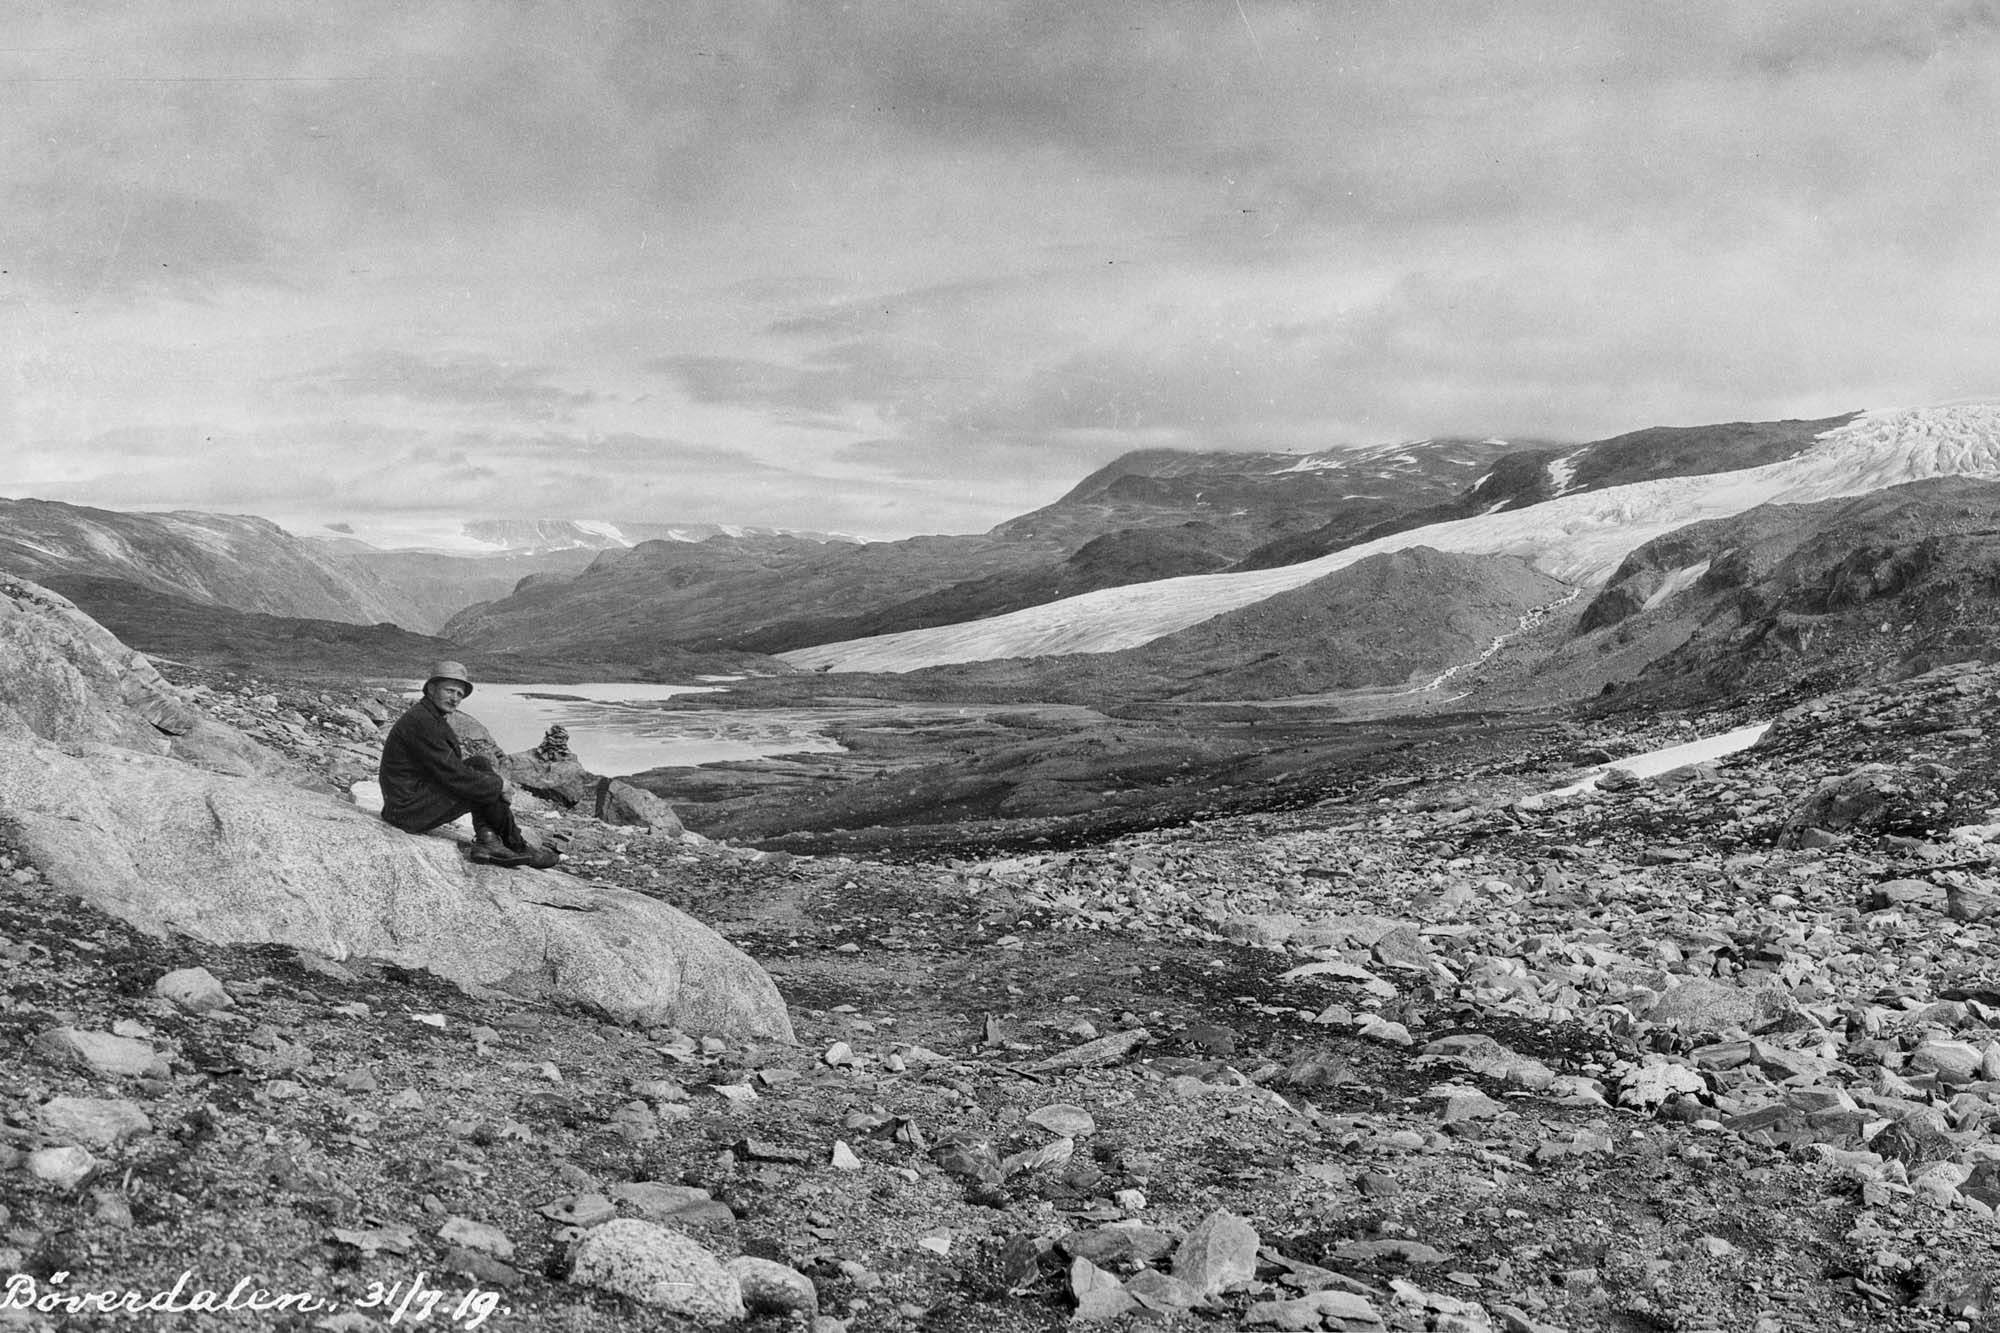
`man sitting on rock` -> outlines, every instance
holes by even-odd
[[[385,742],[379,767],[383,820],[410,833],[423,833],[470,812],[477,837],[470,858],[481,863],[546,869],[558,864],[560,857],[553,849],[530,846],[512,814],[502,779],[484,757],[467,758],[449,717],[473,690],[466,667],[452,660],[434,663],[420,698],[393,726]]]

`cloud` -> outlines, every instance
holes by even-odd
[[[1995,6],[1966,0],[1835,7],[1816,0],[1601,7],[1537,0],[1429,6],[1230,2],[795,5],[777,0],[537,0],[137,6],[82,1],[9,10],[0,28],[0,247],[0,414],[48,483],[230,506],[317,490],[358,511],[431,483],[472,505],[746,506],[672,516],[763,522],[760,506],[844,505],[859,527],[995,520],[1043,499],[1125,447],[1304,448],[1460,431],[1589,437],[1652,423],[1838,410],[1992,391],[2000,304]]]
[[[822,366],[791,366],[772,361],[686,353],[648,361],[646,368],[669,379],[683,392],[699,402],[785,412],[789,414],[829,414],[855,399],[864,390],[838,369]]]
[[[597,393],[563,388],[551,381],[549,368],[511,365],[490,357],[467,355],[419,355],[405,351],[384,349],[355,354],[329,366],[277,379],[274,386],[304,399],[377,399],[446,407],[472,407],[503,410],[525,420],[542,421],[566,417],[601,398]]]
[[[251,210],[225,200],[207,198],[143,180],[119,181],[44,177],[20,183],[0,195],[9,205],[0,209],[0,246],[16,288],[30,288],[82,303],[150,296],[207,299],[228,283],[282,284],[281,242]]]

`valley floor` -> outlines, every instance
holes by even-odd
[[[1981,724],[1996,678],[1966,673],[1838,697],[1778,721],[1765,745],[1715,766],[1530,810],[1515,801],[1545,775],[1424,751],[1397,777],[1386,760],[1366,794],[999,858],[962,848],[907,865],[669,839],[552,812],[538,826],[570,835],[569,873],[654,894],[708,921],[766,965],[792,1006],[799,1046],[743,1046],[477,996],[386,966],[146,937],[46,890],[34,867],[0,851],[0,1018],[12,1047],[1,1126],[0,1268],[38,1285],[164,1291],[187,1269],[200,1285],[314,1293],[345,1308],[306,1315],[215,1314],[161,1327],[388,1328],[393,1307],[369,1295],[420,1280],[448,1294],[425,1326],[593,1330],[684,1326],[566,1279],[567,1241],[594,1215],[659,1215],[719,1253],[777,1258],[812,1277],[823,1315],[852,1329],[1057,1329],[1084,1313],[1163,1327],[1646,1330],[1992,1329],[2000,1253],[2000,957],[1999,848],[1946,830],[1988,814],[2000,765]],[[1779,837],[1814,784],[1870,761],[1946,768],[1931,804],[1782,851]],[[94,1149],[99,1168],[76,1182],[29,1170],[62,1096],[116,1102],[145,1117]],[[130,1078],[64,1064],[30,1043],[57,1027],[135,1035],[166,1062]],[[335,775],[366,749],[314,721],[338,693],[262,682],[297,718],[292,747]],[[199,964],[224,981],[234,1006],[199,1017],[153,996],[162,973]],[[1234,1277],[1188,1307],[1200,1274],[1191,1230]],[[90,1327],[92,1318],[11,1309],[0,1327]],[[242,721],[242,701],[211,689],[211,706]],[[1254,1231],[1202,1225],[1222,1209]]]

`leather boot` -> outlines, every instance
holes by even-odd
[[[507,847],[495,832],[489,829],[481,829],[470,852],[470,859],[478,863],[510,867],[526,864],[532,859],[528,851],[516,851]]]

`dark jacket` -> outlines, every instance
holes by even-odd
[[[469,766],[447,715],[426,697],[411,706],[396,722],[385,741],[378,774],[384,802],[382,819],[408,831],[421,832],[502,795],[505,786],[497,773]]]

